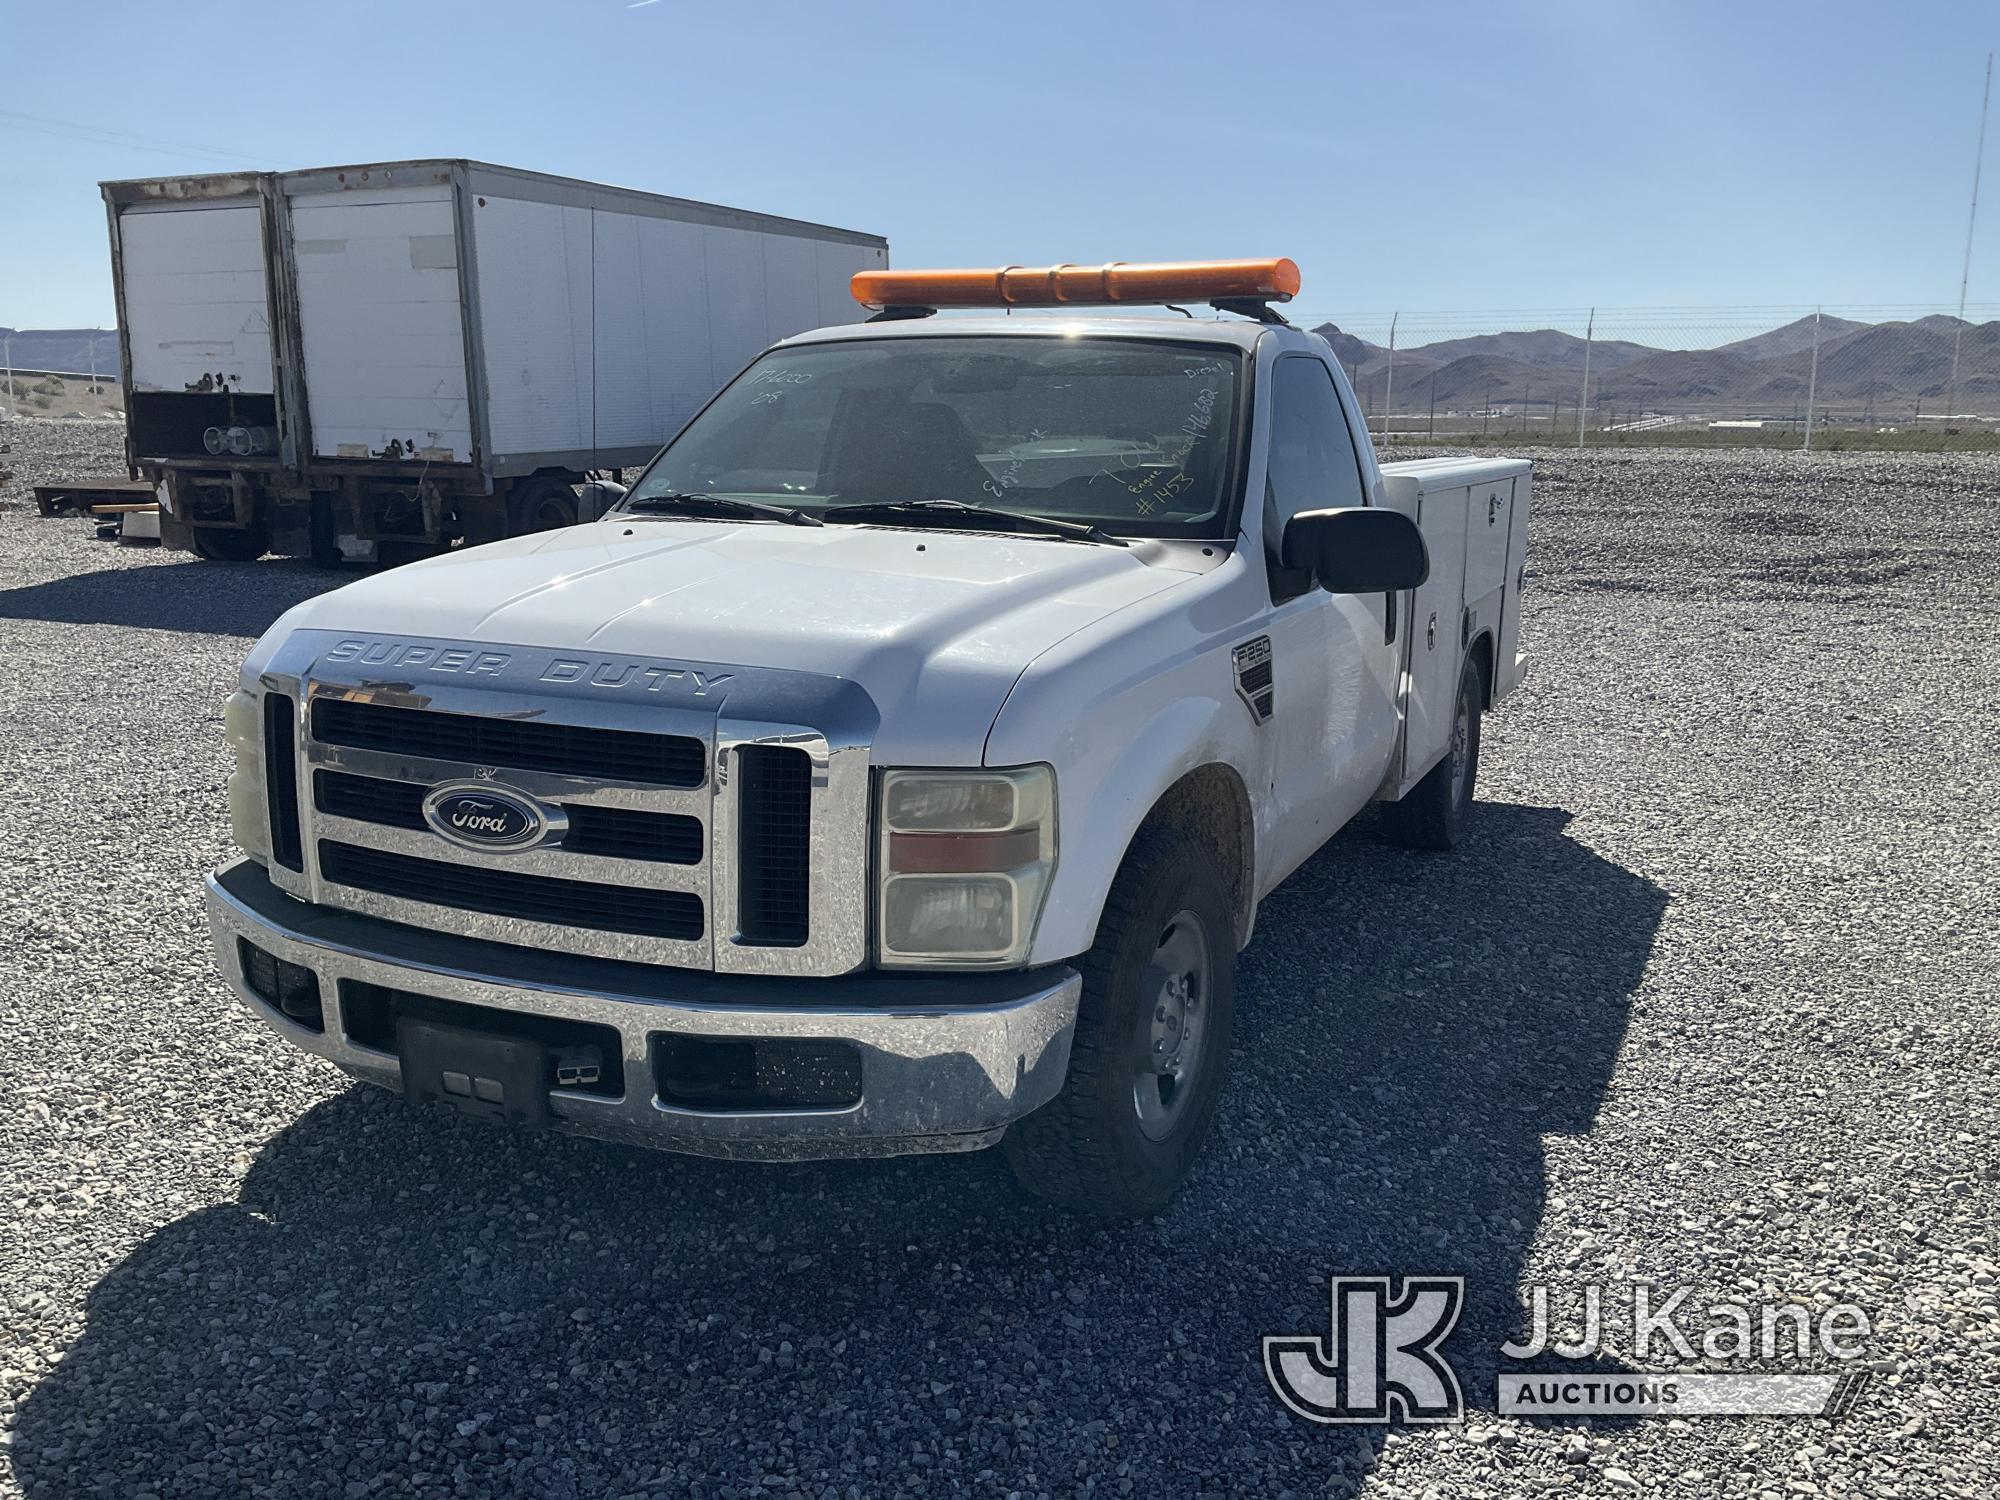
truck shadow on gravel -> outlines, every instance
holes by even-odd
[[[316,569],[303,562],[273,559],[252,565],[230,565],[191,560],[122,567],[68,575],[42,582],[0,591],[0,618],[44,623],[85,624],[255,638],[292,605],[353,580],[354,575]]]
[[[1017,1193],[998,1155],[792,1166],[724,1164],[430,1118],[358,1086],[310,1110],[269,1139],[231,1201],[160,1228],[91,1291],[84,1334],[19,1408],[10,1456],[26,1494],[498,1494],[799,1493],[1074,1492],[1088,1480],[1145,1494],[1354,1493],[1380,1459],[1381,1429],[1312,1427],[1282,1412],[1260,1372],[1260,1335],[1326,1332],[1329,1273],[1464,1274],[1469,1305],[1449,1344],[1472,1408],[1491,1410],[1494,1346],[1519,1329],[1518,1283],[1545,1204],[1544,1137],[1587,1131],[1606,1091],[1664,906],[1664,892],[1572,840],[1557,809],[1483,805],[1470,846],[1441,859],[1384,847],[1365,825],[1340,837],[1269,903],[1242,968],[1235,1083],[1194,1184],[1152,1224],[1102,1227],[1059,1216]],[[1455,1465],[1500,1465],[1485,1486],[1511,1492],[1510,1450],[1416,1429],[1411,1443],[1457,1443]]]

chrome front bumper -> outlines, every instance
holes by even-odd
[[[971,1150],[994,1144],[1008,1124],[1052,1099],[1065,1079],[1082,979],[1062,965],[1015,974],[919,975],[860,974],[834,979],[772,978],[707,973],[539,951],[425,930],[301,902],[273,886],[260,865],[243,859],[207,877],[206,904],[219,966],[251,1011],[301,1049],[320,1055],[365,1082],[401,1089],[398,1057],[354,1041],[342,1021],[343,982],[375,985],[443,1001],[610,1026],[621,1038],[624,1090],[620,1099],[554,1088],[549,1107],[557,1129],[704,1155],[785,1160]],[[684,1108],[659,1098],[652,1059],[657,1039],[675,1034],[715,1038],[823,1039],[851,1042],[862,1058],[860,1102],[842,1107],[727,1111]],[[249,988],[238,940],[313,972],[318,978],[325,1028],[316,1032],[288,1018]]]

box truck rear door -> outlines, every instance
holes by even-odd
[[[119,238],[133,387],[136,392],[175,393],[225,390],[248,394],[273,395],[275,373],[261,202],[255,198],[188,205],[129,205],[119,213]]]
[[[449,186],[429,186],[293,194],[289,205],[312,448],[317,458],[414,458],[438,462],[469,462],[474,452],[468,401],[457,237]]]

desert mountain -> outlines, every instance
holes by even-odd
[[[1939,402],[1952,390],[1953,333],[1963,327],[1956,393],[1958,410],[2000,411],[2000,322],[1972,324],[1936,314],[1910,322],[1865,323],[1824,315],[1819,321],[1818,394],[1822,401],[1878,407],[1886,414],[1923,402]],[[1813,319],[1803,318],[1753,337],[1712,348],[1670,351],[1621,340],[1595,340],[1590,347],[1592,403],[1671,411],[1738,408],[1788,412],[1804,403],[1811,378]],[[1427,407],[1575,403],[1582,380],[1584,341],[1572,334],[1546,329],[1463,337],[1395,351],[1393,405],[1404,412]],[[1314,330],[1329,337],[1367,406],[1379,410],[1389,383],[1389,351],[1328,324]]]
[[[1762,360],[1810,350],[1814,339],[1814,317],[1808,316],[1756,336],[1719,346],[1716,352],[1727,353],[1749,360]],[[1858,331],[1871,325],[1840,318],[1822,315],[1819,320],[1818,336],[1823,347],[1842,335]]]
[[[1707,349],[1667,350],[1610,338],[1590,344],[1592,401],[1613,406],[1675,411],[1753,409],[1787,413],[1804,403],[1810,378],[1813,321],[1809,316],[1749,338]],[[1820,320],[1819,396],[1824,401],[1880,408],[1885,415],[1922,403],[1940,403],[1952,387],[1953,334],[1963,327],[1956,389],[1959,410],[2000,412],[2000,322],[1968,324],[1936,314],[1909,322],[1864,323],[1825,315]],[[1584,341],[1560,330],[1538,329],[1452,338],[1395,351],[1392,400],[1398,410],[1493,405],[1574,403],[1581,385]],[[111,377],[117,369],[116,331],[80,329],[0,330],[9,340],[16,368],[89,371],[94,338],[97,369]],[[1369,408],[1380,409],[1389,383],[1389,352],[1328,322],[1313,329],[1329,340]]]

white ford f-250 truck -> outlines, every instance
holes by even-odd
[[[774,1158],[964,1150],[1000,1143],[1030,1189],[1091,1212],[1147,1214],[1171,1198],[1209,1130],[1230,1053],[1234,954],[1250,940],[1259,901],[1372,800],[1397,838],[1439,849],[1461,837],[1473,793],[1481,714],[1521,680],[1518,620],[1530,492],[1528,463],[1445,459],[1381,465],[1332,351],[1273,310],[1298,287],[1284,260],[993,272],[862,272],[854,289],[876,319],[790,338],[763,354],[694,417],[600,522],[464,550],[352,584],[292,609],[256,644],[226,711],[237,760],[228,799],[242,859],[209,877],[208,908],[221,967],[256,1015],[354,1076],[475,1114],[705,1154]],[[1076,311],[1096,303],[1209,301],[1214,319]],[[1052,314],[928,316],[934,309],[1040,305]]]

